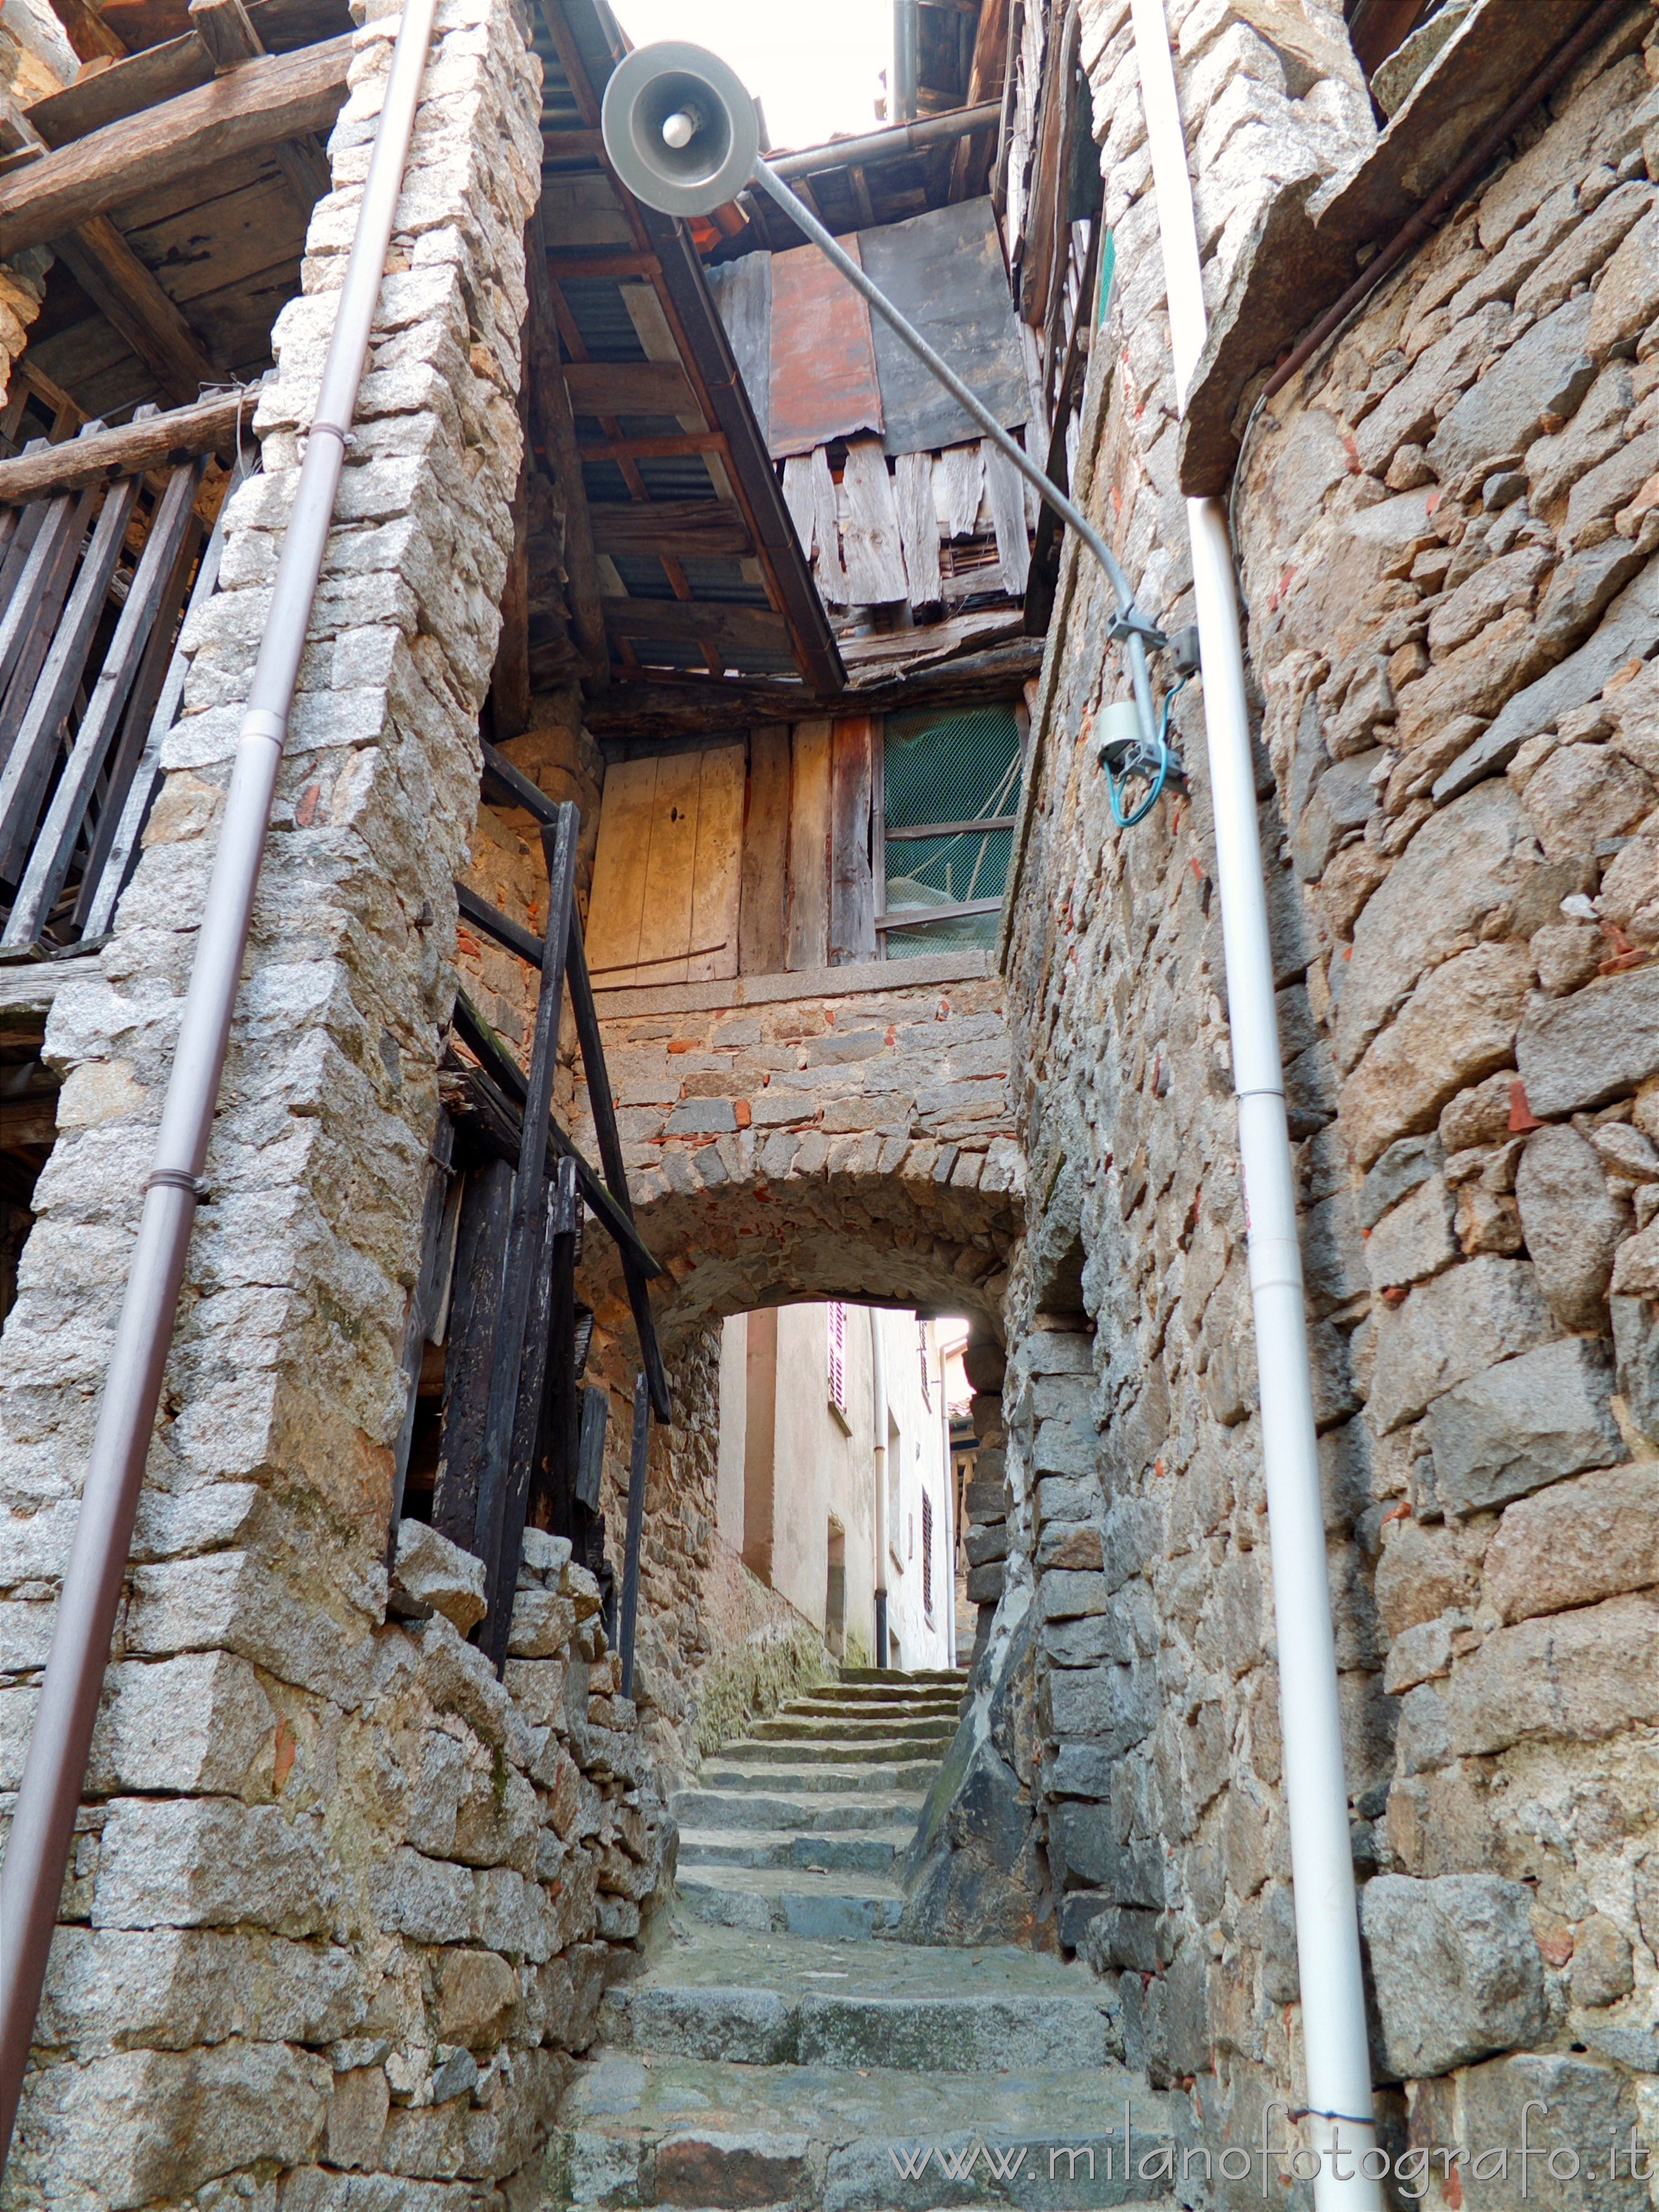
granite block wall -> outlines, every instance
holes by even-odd
[[[446,0],[441,9],[351,447],[301,678],[199,1215],[36,2053],[4,2191],[9,2206],[485,2207],[538,2152],[569,2051],[586,2042],[606,1978],[635,1944],[672,1845],[586,1578],[546,1537],[529,1547],[504,1685],[463,1637],[478,1612],[477,1567],[410,1523],[388,1577],[392,1443],[404,1410],[398,1371],[456,953],[453,878],[471,847],[478,790],[477,720],[494,659],[517,471],[523,231],[539,176],[539,73],[520,15],[503,0]],[[57,995],[46,1051],[64,1076],[63,1111],[0,1359],[0,1788],[15,1790],[166,1078],[240,714],[351,234],[397,21],[368,10],[331,149],[335,185],[311,223],[303,295],[283,312],[258,418],[264,465],[232,507],[219,592],[191,622],[192,669],[142,859],[108,945]]]
[[[1528,2094],[1552,2100],[1557,2139],[1602,2145],[1598,2174],[1540,2201],[1634,2206],[1648,2191],[1604,2147],[1655,2120],[1659,1802],[1654,1790],[1659,1516],[1654,1352],[1659,1047],[1652,1024],[1659,652],[1659,302],[1651,118],[1659,47],[1653,8],[1636,0],[1437,234],[1252,424],[1234,499],[1286,1082],[1296,1148],[1356,1868],[1376,2000],[1376,2068],[1394,2146],[1502,2142]],[[1028,1175],[1028,1239],[1009,1276],[1004,1594],[975,1685],[988,1824],[966,1793],[916,1894],[935,1933],[989,1929],[1007,1890],[947,1863],[990,1859],[1048,1885],[1048,1937],[1114,1984],[1125,2056],[1188,2089],[1213,2140],[1253,2138],[1267,2099],[1294,2104],[1302,2075],[1264,1489],[1200,697],[1175,710],[1190,781],[1133,832],[1113,828],[1090,733],[1120,681],[1097,579],[1068,552],[1035,723],[1005,965]],[[1194,618],[1161,259],[1127,6],[1102,0],[1082,12],[1119,276],[1091,370],[1081,486],[1166,627]],[[1271,196],[1358,167],[1376,137],[1334,9],[1176,3],[1170,10],[1212,307],[1234,283]],[[1436,2166],[1430,2203],[1480,2199]]]

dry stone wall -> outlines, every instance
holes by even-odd
[[[661,1878],[669,1838],[588,1583],[545,1537],[528,1547],[505,1685],[462,1635],[477,1614],[477,1565],[411,1530],[388,1582],[392,1443],[404,1410],[398,1364],[437,1102],[437,1049],[453,990],[454,875],[466,860],[478,798],[477,720],[495,653],[521,443],[517,408],[524,228],[540,173],[538,68],[507,0],[443,0],[300,687],[133,1559],[5,2201],[62,2208],[488,2207],[538,2150],[563,2071]],[[335,185],[312,220],[302,295],[283,313],[259,418],[265,465],[231,508],[219,594],[191,621],[192,667],[143,857],[109,945],[57,994],[46,1049],[64,1076],[60,1121],[0,1359],[0,1787],[15,1789],[164,1086],[241,708],[354,224],[397,21],[370,14],[331,147]]]
[[[1575,70],[1470,201],[1254,427],[1236,496],[1287,1093],[1297,1158],[1354,1847],[1377,1996],[1376,2067],[1395,2145],[1510,2141],[1526,2095],[1550,2100],[1557,2139],[1604,2144],[1654,2120],[1659,1534],[1658,1274],[1659,1036],[1649,1011],[1659,927],[1659,615],[1654,9],[1640,0]],[[1103,592],[1069,552],[1034,730],[1006,969],[1030,1190],[1027,1242],[1009,1280],[1005,1590],[975,1684],[983,1796],[958,1796],[948,1851],[927,1863],[936,1932],[989,1930],[1006,1898],[949,1856],[1046,1875],[1054,1940],[1115,1984],[1125,2056],[1190,2090],[1213,2140],[1253,2138],[1269,2097],[1293,2104],[1303,2073],[1260,1433],[1202,714],[1189,693],[1175,712],[1191,781],[1133,832],[1115,830],[1089,738],[1117,678]],[[1119,276],[1088,387],[1082,489],[1166,627],[1194,618],[1162,271],[1127,7],[1104,0],[1083,13]],[[1229,283],[1269,184],[1316,183],[1370,145],[1334,10],[1176,2],[1170,11],[1212,302]],[[1644,2204],[1647,2186],[1622,2174],[1559,2203]]]

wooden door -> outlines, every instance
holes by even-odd
[[[588,962],[596,988],[726,979],[738,974],[745,750],[742,741],[612,765],[607,775],[587,925]]]

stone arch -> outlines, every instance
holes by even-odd
[[[801,978],[801,994],[744,1005],[744,981],[607,994],[600,1018],[641,1236],[664,1266],[652,1299],[676,1405],[672,1427],[652,1431],[641,1571],[641,1642],[647,1692],[659,1708],[645,1726],[669,1766],[708,1747],[713,1711],[743,1717],[729,1682],[710,1688],[735,1650],[787,1651],[790,1609],[720,1549],[715,1524],[720,1326],[727,1316],[764,1307],[833,1300],[968,1316],[976,1340],[1000,1346],[1011,1268],[1024,1234],[1024,1159],[1015,1130],[1000,980],[978,952],[944,960],[874,965]],[[605,1501],[612,1554],[620,1558],[627,1484],[627,1401],[639,1353],[617,1255],[608,1237],[588,1237],[581,1287],[597,1317],[590,1374],[613,1391]],[[793,1686],[781,1673],[744,1689],[749,1710]],[[574,1133],[592,1158],[597,1137],[579,1093]]]
[[[611,996],[649,1002],[602,1021],[640,1231],[666,1271],[653,1290],[659,1333],[669,1351],[726,1316],[770,1304],[831,1299],[964,1313],[999,1340],[1010,1264],[1024,1228],[1024,1172],[1010,1092],[1011,1045],[1002,1013],[1000,981],[973,954],[945,981],[911,981],[902,965],[855,970],[863,988],[742,1006],[742,982]],[[632,1344],[619,1263],[609,1239],[593,1238],[586,1276],[601,1328]],[[579,1097],[578,1140],[592,1151],[595,1134]]]

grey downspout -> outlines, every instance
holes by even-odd
[[[332,518],[435,19],[437,0],[406,0],[334,327],[244,715],[143,1207],[0,1884],[0,2172],[10,2144],[71,1843],[195,1214],[289,713]]]

